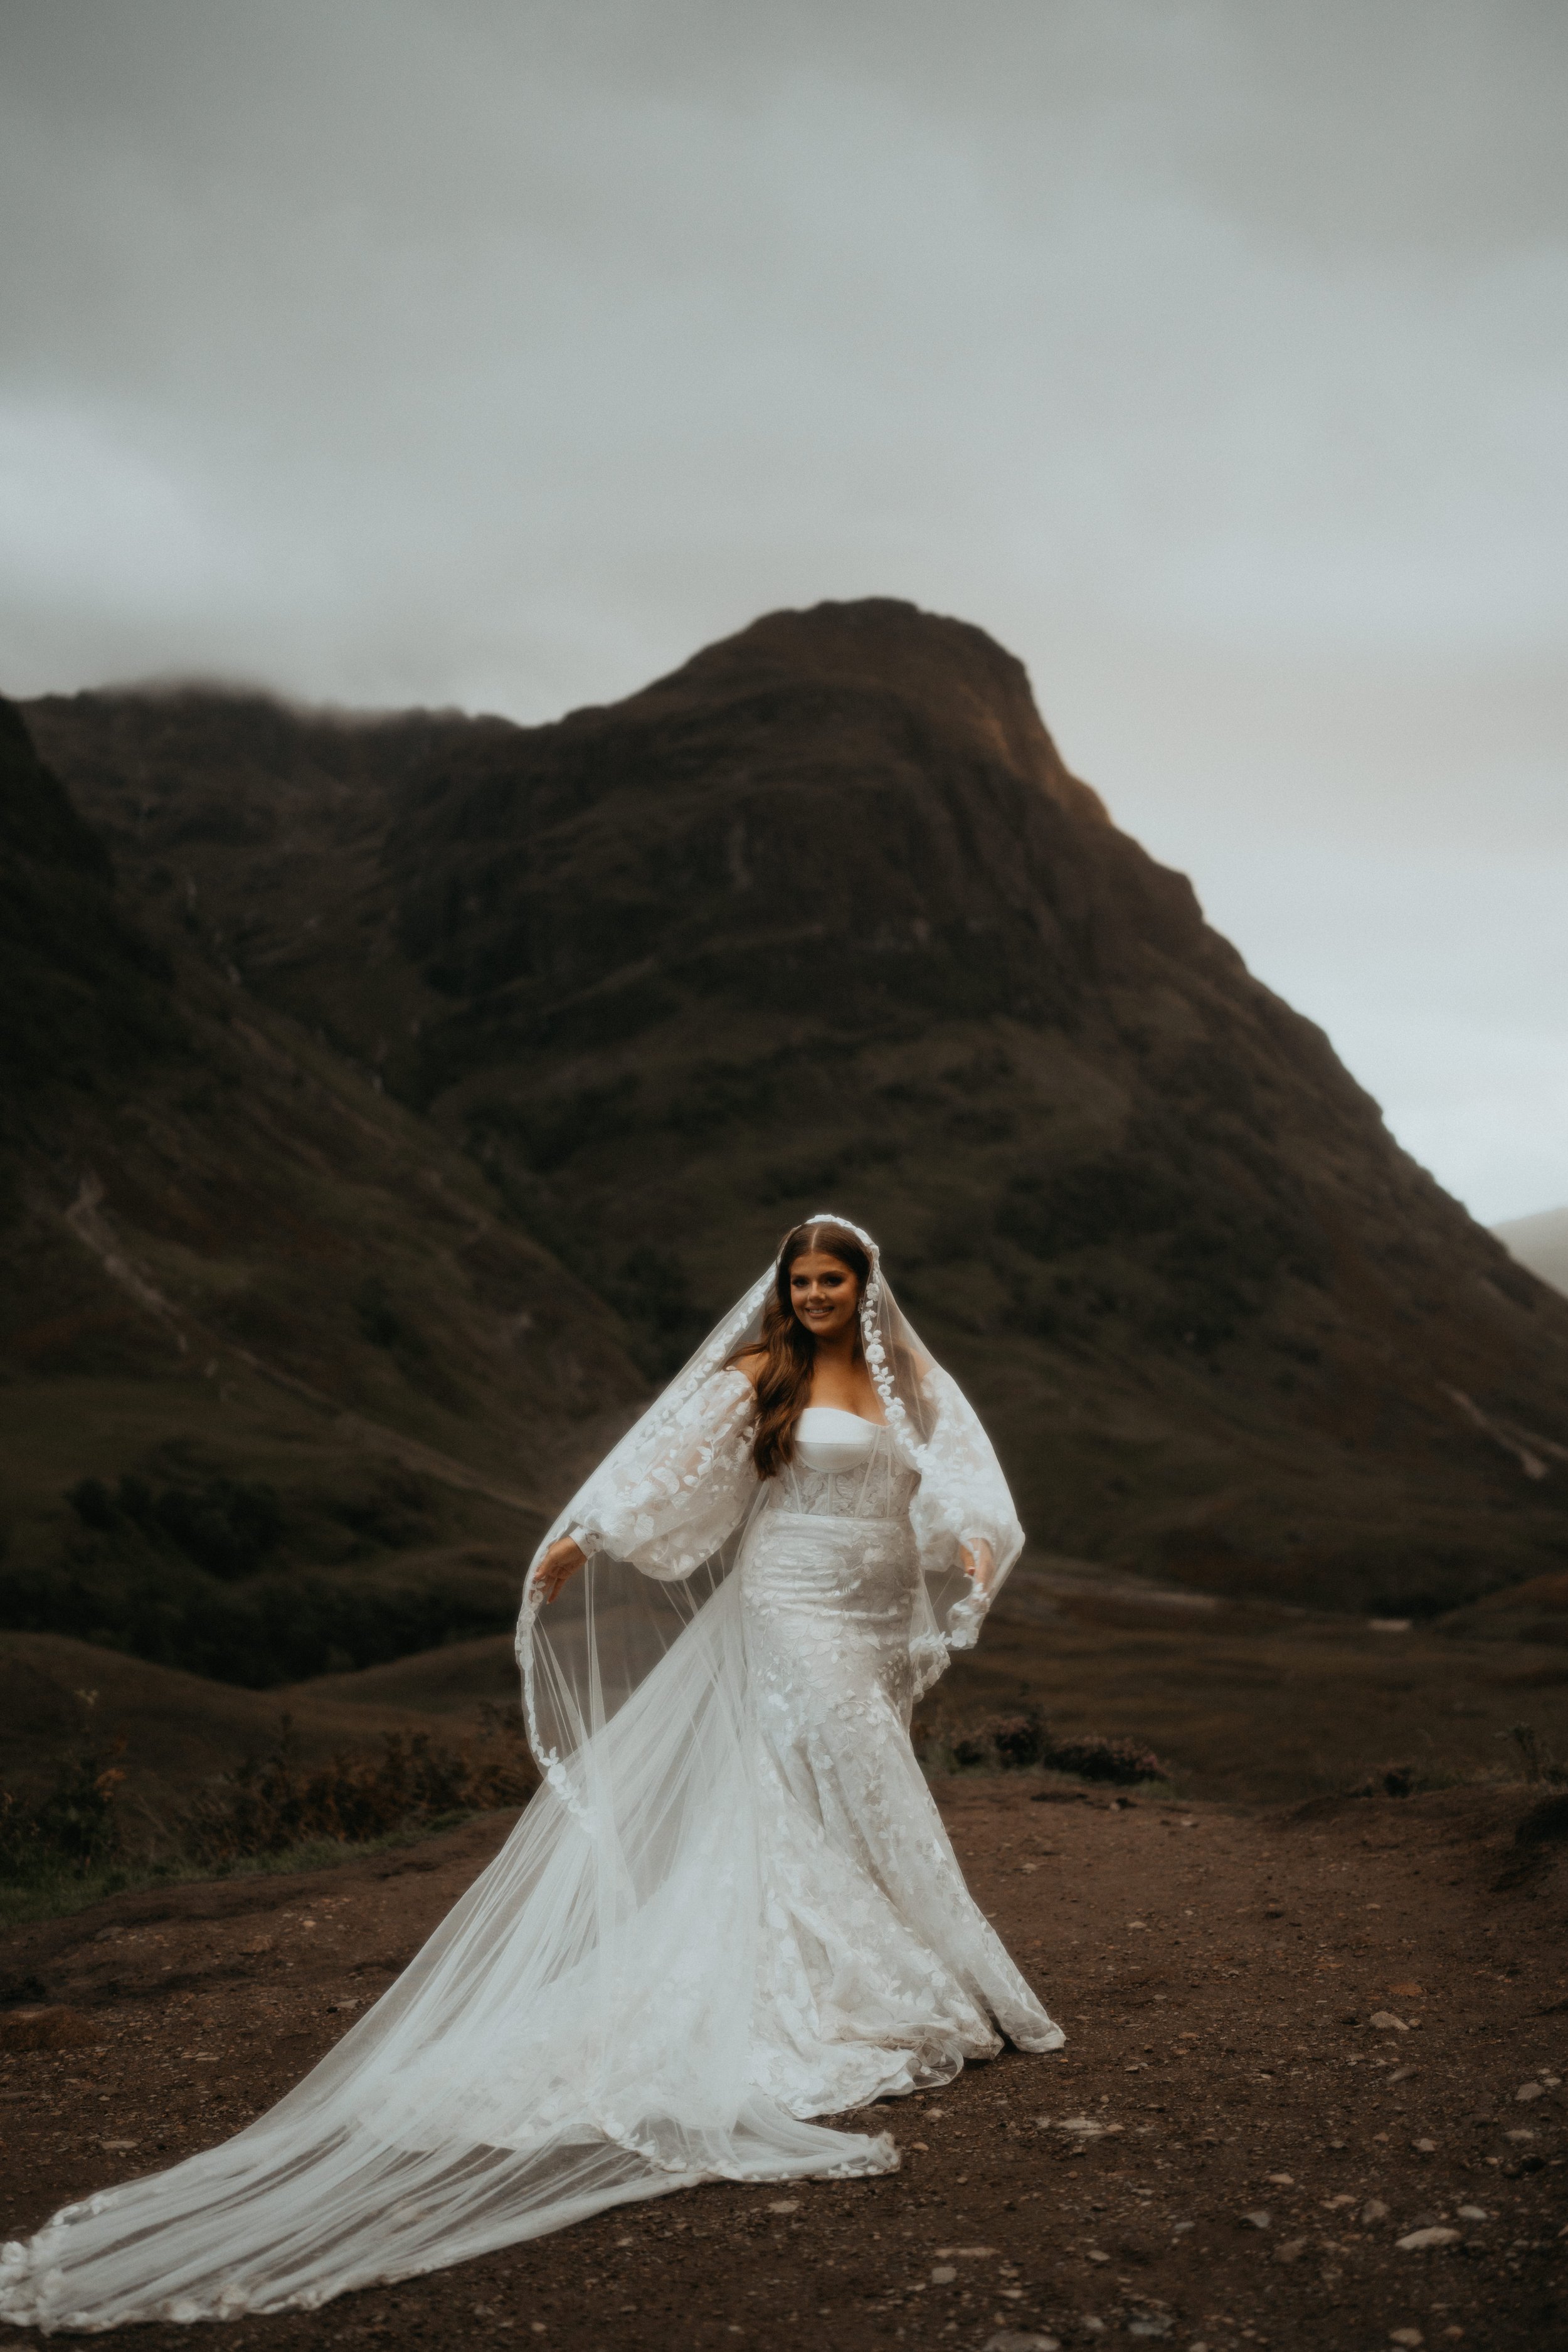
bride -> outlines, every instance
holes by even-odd
[[[378,2004],[281,2103],[219,2148],[69,2207],[0,2257],[0,2317],[49,2332],[318,2306],[343,2290],[427,2272],[626,2202],[716,2179],[761,2181],[883,2173],[900,2161],[888,2135],[829,2129],[816,2120],[942,2082],[1002,2044],[1044,2053],[1063,2039],[971,1899],[907,1737],[912,1704],[976,1631],[1023,1541],[1003,1476],[974,1412],[897,1309],[869,1235],[826,1214],[805,1223],[557,1520],[530,1570],[517,1637],[528,1729],[544,1781],[503,1849]]]

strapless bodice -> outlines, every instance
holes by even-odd
[[[837,1408],[809,1406],[801,1412],[795,1426],[795,1457],[807,1471],[829,1473],[852,1468],[867,1460],[876,1445],[881,1426],[852,1412]]]
[[[858,1519],[904,1517],[919,1475],[908,1467],[896,1451],[888,1427],[837,1408],[806,1407],[796,1423],[794,1457],[771,1485],[770,1507],[795,1513]]]

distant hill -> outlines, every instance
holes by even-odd
[[[1519,1263],[1559,1291],[1568,1294],[1568,1207],[1507,1222],[1492,1228],[1493,1233]]]
[[[492,1249],[552,1284],[563,1348],[591,1333],[581,1409],[605,1413],[677,1360],[796,1216],[832,1202],[879,1231],[900,1293],[985,1412],[1041,1546],[1217,1587],[1394,1613],[1428,1612],[1561,1568],[1568,1553],[1568,1304],[1522,1268],[1399,1149],[1321,1033],[1258,982],[1205,921],[1186,879],[1153,863],[1060,762],[1019,664],[976,629],[884,599],[771,615],[625,701],[533,729],[447,713],[356,719],[205,690],[55,697],[27,707],[38,743],[116,860],[124,901],[146,933],[224,997],[205,1052],[211,1117],[242,1066],[281,1120],[304,1063],[324,1105],[311,1131],[311,1184],[372,1184],[375,1207],[324,1252],[315,1328],[302,1251],[284,1283],[254,1217],[227,1328],[287,1328],[290,1362],[326,1396],[368,1377],[449,1452],[495,1466],[509,1426],[543,1507],[567,1489],[567,1460],[542,1443],[554,1386],[516,1339],[500,1394],[470,1334],[518,1324],[507,1286],[433,1203],[473,1202]],[[375,1282],[441,1373],[375,1340]],[[183,1209],[160,1248],[197,1250]],[[460,1312],[449,1329],[444,1286],[461,1262]]]

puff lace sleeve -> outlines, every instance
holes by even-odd
[[[921,1385],[931,1430],[921,1453],[921,1477],[910,1510],[922,1568],[929,1579],[974,1568],[961,1596],[948,1608],[943,1631],[951,1647],[972,1647],[992,1598],[1021,1552],[1024,1536],[1001,1465],[980,1420],[957,1384],[939,1365],[926,1370]]]
[[[602,1550],[661,1580],[683,1580],[716,1553],[744,1517],[756,1496],[757,1481],[750,1447],[757,1400],[746,1374],[731,1366],[716,1371],[651,1427],[642,1423],[607,1458],[574,1497],[566,1518],[567,1529],[586,1554]]]

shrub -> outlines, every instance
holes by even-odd
[[[1152,1749],[1130,1738],[1092,1737],[1053,1743],[1041,1760],[1051,1768],[1087,1780],[1126,1785],[1142,1780],[1169,1778],[1167,1768]]]
[[[1090,1780],[1124,1785],[1169,1777],[1168,1769],[1153,1751],[1141,1742],[1122,1738],[1087,1737],[1058,1738],[1052,1734],[1044,1714],[1030,1705],[1013,1714],[993,1717],[955,1730],[918,1722],[913,1734],[917,1753],[926,1761],[940,1763],[947,1759],[958,1769],[1018,1769],[1043,1768]]]
[[[488,1708],[486,1727],[477,1739],[448,1747],[423,1733],[384,1735],[378,1750],[335,1754],[329,1763],[309,1770],[300,1764],[299,1735],[287,1713],[280,1719],[278,1738],[267,1756],[247,1758],[235,1772],[210,1785],[185,1811],[178,1825],[182,1843],[195,1859],[210,1865],[282,1852],[314,1837],[357,1843],[401,1829],[525,1802],[539,1777],[518,1724]]]

